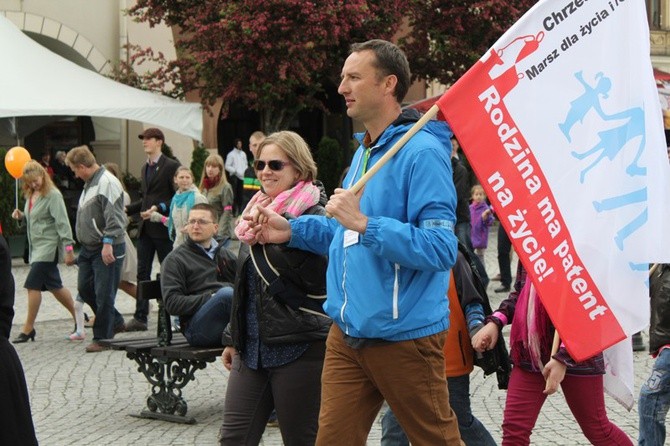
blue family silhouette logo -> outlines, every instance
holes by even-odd
[[[643,107],[633,107],[612,113],[605,111],[601,101],[608,98],[614,86],[612,80],[600,71],[594,76],[592,81],[585,81],[583,71],[578,71],[573,75],[585,90],[582,94],[570,102],[570,107],[563,122],[557,125],[567,141],[572,145],[571,130],[578,123],[582,124],[587,114],[592,110],[599,116],[601,129],[594,130],[597,142],[594,146],[583,151],[572,150],[571,155],[579,161],[590,162],[580,171],[580,182],[584,184],[589,171],[603,162],[606,158],[612,161],[621,156],[622,151],[635,151],[633,159],[625,168],[625,174],[631,177],[646,176],[648,170],[638,163],[646,147],[645,113]],[[636,206],[641,209],[639,214],[618,230],[614,240],[619,250],[623,251],[625,240],[644,226],[648,219],[647,202],[647,187],[642,187],[616,196],[605,197],[592,203],[597,213],[606,212],[621,208]]]

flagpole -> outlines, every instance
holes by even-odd
[[[550,358],[551,357],[553,357],[558,351],[560,343],[560,337],[558,331],[555,329],[552,345]]]
[[[433,105],[388,151],[352,186],[349,190],[355,194],[363,188],[363,187],[377,171],[405,145],[409,139],[413,136],[420,130],[432,119],[437,115],[439,108],[437,105]]]

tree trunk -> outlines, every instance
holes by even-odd
[[[265,133],[268,134],[273,133],[277,131],[289,129],[292,122],[298,114],[299,110],[289,110],[281,108],[269,108],[262,111],[263,126]]]

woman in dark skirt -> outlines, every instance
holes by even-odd
[[[10,332],[14,313],[13,309],[15,289],[14,279],[11,270],[11,259],[5,238],[0,236],[0,444],[21,446],[38,444],[35,434],[31,413],[27,388],[23,369],[17,353],[9,341]]]
[[[35,340],[36,332],[34,325],[42,300],[42,291],[49,290],[72,316],[76,326],[75,333],[83,333],[83,318],[77,321],[73,299],[69,290],[63,286],[58,267],[58,262],[62,256],[67,261],[74,261],[73,245],[74,243],[65,205],[61,192],[56,188],[47,172],[38,162],[31,160],[24,165],[22,178],[24,195],[26,199],[24,211],[14,210],[11,217],[26,224],[29,244],[29,254],[30,270],[24,285],[27,290],[28,309],[22,329],[13,342],[22,343]],[[67,340],[82,340],[79,336],[72,337],[68,335]]]

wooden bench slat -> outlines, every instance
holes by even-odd
[[[182,346],[175,348],[175,346],[171,346],[167,347],[156,347],[151,350],[152,357],[162,357],[180,359],[204,360],[212,358],[213,360],[221,355],[224,349],[223,347],[213,348],[192,347],[188,346]]]

